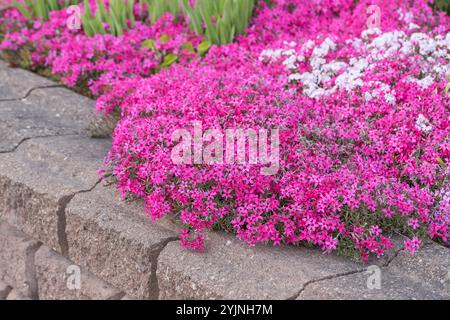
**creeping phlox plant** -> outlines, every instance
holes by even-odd
[[[59,7],[48,4],[46,14],[49,21],[36,20],[30,24],[31,13],[42,7],[36,3],[18,2],[19,11],[11,10],[6,12],[0,23],[7,31],[6,37],[0,47],[3,57],[13,65],[31,69],[59,79],[65,84],[91,96],[110,91],[115,81],[127,78],[147,77],[175,63],[184,63],[204,55],[209,49],[213,41],[224,43],[233,40],[234,35],[243,33],[253,10],[253,0],[245,0],[245,7],[234,1],[219,1],[213,6],[207,5],[208,1],[200,1],[194,6],[180,0],[165,2],[157,0],[124,1],[85,0],[79,5],[80,11],[80,29],[70,28],[69,23],[77,11],[56,9],[66,7],[67,2],[58,2]],[[193,19],[190,24],[178,15],[183,7]],[[245,9],[243,17],[240,9]],[[202,21],[206,21],[204,30]]]
[[[89,37],[79,31],[67,30],[64,25],[67,14],[63,11],[52,11],[49,22],[40,22],[20,33],[13,30],[24,25],[17,11],[8,11],[3,21],[10,31],[2,45],[5,54],[29,59],[31,65],[47,67],[69,85],[87,84],[91,92],[98,96],[97,109],[107,114],[119,109],[121,117],[113,136],[113,146],[100,172],[113,173],[123,197],[132,196],[144,199],[146,211],[153,220],[173,213],[183,224],[181,232],[182,244],[188,249],[203,250],[205,243],[205,231],[209,229],[227,230],[252,246],[261,243],[317,246],[325,252],[335,251],[366,260],[372,255],[381,256],[394,245],[390,236],[394,232],[407,236],[403,247],[413,254],[426,238],[447,243],[450,224],[450,102],[449,98],[450,58],[450,19],[442,12],[435,11],[428,1],[394,0],[341,0],[327,1],[295,0],[258,1],[250,26],[233,43],[219,46],[205,42],[188,27],[196,21],[184,21],[165,14],[152,25],[138,19],[123,35],[99,34]],[[273,132],[278,129],[279,149],[278,170],[272,175],[260,174],[267,163],[211,163],[203,160],[219,154],[239,156],[237,144],[227,145],[224,132],[246,130]],[[183,143],[192,162],[180,163],[173,161],[173,151]],[[382,14],[369,24],[368,7],[376,5]],[[198,124],[202,127],[201,135],[192,141],[185,137],[195,137]],[[243,149],[249,155],[249,144]],[[195,151],[200,143],[201,154]]]
[[[75,30],[68,28],[67,23],[71,13],[64,10],[52,11],[48,22],[36,21],[32,26],[27,26],[26,21],[17,10],[6,11],[3,21],[9,31],[0,47],[4,58],[12,64],[42,72],[49,73],[60,80],[69,87],[75,87],[88,95],[95,96],[112,90],[114,81],[128,78],[147,77],[176,62],[185,63],[205,53],[205,49],[200,46],[202,40],[193,33],[181,22],[174,21],[172,15],[166,15],[153,24],[149,25],[141,21],[136,21],[134,27],[122,35],[116,36],[109,34],[98,34],[91,36],[86,35],[82,30]]]
[[[184,247],[200,250],[204,247],[204,230],[212,228],[227,229],[251,245],[259,243],[313,244],[328,252],[335,250],[367,259],[372,254],[380,256],[393,245],[388,235],[395,230],[406,235],[405,248],[414,253],[424,238],[447,241],[450,218],[448,207],[448,170],[450,151],[449,99],[444,91],[448,82],[450,41],[448,18],[434,15],[441,25],[433,22],[431,9],[426,6],[409,7],[406,1],[398,1],[396,9],[378,29],[368,31],[364,23],[356,18],[362,9],[345,1],[340,15],[350,19],[342,21],[348,31],[334,34],[332,26],[338,22],[332,5],[324,8],[323,19],[295,35],[290,33],[311,18],[301,16],[309,7],[302,1],[289,1],[277,7],[259,9],[259,17],[292,12],[290,30],[262,24],[251,27],[255,30],[237,44],[213,48],[204,60],[173,67],[149,79],[123,83],[124,87],[134,88],[121,104],[122,119],[115,131],[114,144],[106,163],[118,179],[118,186],[124,196],[130,194],[143,198],[150,217],[155,219],[174,212],[185,225],[181,233]],[[280,171],[274,176],[260,175],[260,165],[201,164],[185,165],[173,164],[170,153],[179,141],[171,139],[174,131],[183,127],[192,134],[194,121],[200,121],[204,129],[215,129],[222,132],[229,128],[239,129],[280,128]],[[202,142],[207,151],[211,141],[204,135]],[[106,109],[105,98],[101,96],[98,107]],[[433,31],[423,33],[425,20]],[[405,12],[415,12],[417,16],[405,17]]]

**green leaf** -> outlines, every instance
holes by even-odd
[[[27,6],[22,3],[16,2],[18,1],[14,0],[13,4],[15,8],[19,10],[22,15],[28,20],[32,19],[32,14]]]
[[[447,167],[445,162],[442,158],[438,157],[437,160],[438,164],[442,167],[445,168]]]
[[[168,42],[172,39],[170,35],[164,34],[160,37],[159,42],[161,43],[159,44],[164,44]]]
[[[187,42],[185,43],[181,46],[182,51],[183,50],[185,50],[189,53],[194,53],[196,52],[194,48],[192,43],[191,42]]]
[[[445,95],[448,95],[448,93],[450,89],[450,80],[446,86],[445,85],[444,91]]]
[[[156,48],[156,43],[154,39],[147,39],[142,42],[142,47],[153,50],[154,51],[158,50]]]
[[[164,57],[163,62],[161,65],[162,68],[167,68],[169,67],[178,60],[178,56],[172,53],[169,53]]]
[[[198,46],[198,51],[200,55],[203,55],[207,53],[212,45],[211,41],[207,40],[203,40]]]

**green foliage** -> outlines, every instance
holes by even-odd
[[[157,57],[161,57],[161,63],[157,69],[157,73],[161,69],[170,67],[173,64],[179,61],[180,58],[185,54],[189,55],[192,58],[204,56],[210,48],[211,44],[206,40],[198,44],[198,48],[194,48],[193,42],[188,42],[184,43],[181,47],[181,51],[178,55],[172,52],[168,52],[164,50],[159,50],[157,47],[157,40],[153,39],[147,39],[142,42],[141,47],[145,48],[155,52]],[[171,39],[170,35],[164,34],[158,39],[159,44],[163,44],[169,42]]]
[[[48,21],[50,11],[63,9],[72,5],[78,4],[82,0],[66,0],[62,1],[56,0],[26,0],[23,2],[19,2],[15,0],[13,2],[14,7],[18,9],[24,17],[30,20],[34,18],[44,19],[42,20]]]
[[[447,95],[448,95],[450,88],[450,78],[449,81],[445,87],[444,90],[444,94]]]
[[[156,22],[162,15],[169,12],[176,17],[182,13],[187,16],[190,22],[190,26],[194,32],[200,35],[204,35],[209,44],[224,44],[232,42],[235,36],[244,33],[247,27],[254,10],[256,0],[196,0],[193,6],[189,0],[139,0],[139,2],[132,0],[110,0],[109,8],[105,7],[104,0],[97,0],[97,8],[95,15],[89,5],[89,1],[85,0],[85,9],[82,19],[85,33],[90,36],[107,33],[117,35],[121,35],[130,26],[134,25],[135,18],[133,12],[133,7],[135,3],[139,3],[141,16],[144,16],[144,8],[146,8],[146,15],[152,23]],[[105,22],[110,27],[107,31],[104,26]]]
[[[104,34],[109,33],[117,36],[122,35],[124,31],[128,30],[129,27],[133,27],[135,23],[135,17],[133,11],[135,0],[110,0],[108,8],[106,6],[103,0],[96,0],[97,8],[95,14],[93,12],[88,0],[84,0],[84,11],[82,17],[83,29],[88,36],[92,36],[96,34]],[[104,24],[105,22],[110,28],[105,29]]]
[[[450,15],[450,0],[435,0],[434,5],[434,7],[435,9],[443,11]]]
[[[117,36],[122,34],[135,24],[135,16],[133,10],[135,4],[139,4],[141,16],[144,16],[144,8],[146,8],[146,15],[152,23],[156,22],[162,15],[169,12],[176,17],[183,13],[189,20],[190,26],[194,32],[200,35],[204,35],[208,44],[205,53],[211,44],[224,44],[232,42],[235,36],[245,32],[254,9],[256,0],[196,0],[192,6],[189,0],[110,0],[107,7],[104,0],[96,0],[96,10],[94,11],[88,0],[84,0],[84,11],[82,15],[83,31],[89,36],[109,33]],[[71,5],[78,4],[82,0],[26,0],[22,2],[14,0],[13,4],[27,19],[40,18],[48,21],[50,11],[62,9]]]
[[[194,6],[190,5],[189,0],[180,0],[183,7],[183,11],[189,19],[191,28],[198,34],[205,35],[206,39],[215,44],[224,44],[232,42],[235,35],[243,34],[247,27],[250,19],[252,15],[255,4],[255,0],[197,0]]]
[[[123,34],[123,32],[134,26],[136,18],[133,11],[135,4],[139,4],[141,16],[144,16],[144,9],[146,7],[148,19],[153,23],[157,21],[164,13],[170,12],[175,16],[179,15],[180,9],[178,0],[109,0],[109,6],[106,6],[104,0],[96,0],[96,6],[97,8],[94,14],[88,0],[84,0],[84,12],[82,16],[82,20],[85,33],[89,36],[108,33],[118,36]],[[104,24],[108,24],[109,28],[105,29]]]
[[[207,53],[212,44],[209,40],[205,40],[199,44],[198,51],[200,55],[203,55]]]
[[[141,11],[143,11],[144,5],[146,5],[148,16],[152,23],[156,22],[160,17],[166,13],[170,12],[174,17],[178,16],[180,13],[180,7],[179,0],[139,0]]]

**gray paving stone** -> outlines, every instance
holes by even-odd
[[[39,76],[31,72],[22,69],[16,68],[10,68],[5,62],[0,60],[0,100],[11,99],[18,99],[22,98],[32,89],[38,87],[55,85],[55,83],[49,80]]]
[[[32,299],[22,294],[22,293],[15,289],[13,289],[8,295],[6,299],[7,300],[32,300]]]
[[[14,153],[0,154],[0,217],[21,230],[52,248],[59,251],[64,249],[65,244],[64,233],[65,220],[63,215],[64,207],[75,193],[93,188],[99,179],[96,171],[101,165],[104,156],[109,149],[110,141],[106,140],[95,140],[79,136],[69,136],[65,137],[38,138],[25,141]]]
[[[39,243],[15,228],[3,222],[0,222],[0,279],[9,284],[24,295],[31,297],[37,297],[37,285],[34,273],[34,254],[40,245]]]
[[[130,296],[141,299],[157,298],[156,280],[152,271],[158,253],[169,239],[177,239],[177,234],[164,228],[150,220],[144,212],[143,207],[136,203],[128,203],[121,201],[119,194],[115,191],[115,187],[104,187],[100,185],[90,192],[76,195],[69,204],[67,208],[67,224],[66,228],[69,251],[69,259],[85,267],[96,276],[106,279],[114,286],[123,290]]]
[[[2,281],[0,281],[0,300],[5,300],[8,295],[12,289],[12,287],[4,282]]]
[[[300,300],[357,300],[410,300],[439,299],[449,299],[450,297],[429,289],[421,283],[415,282],[406,277],[401,273],[388,270],[382,269],[381,276],[381,286],[379,289],[372,287],[368,287],[367,282],[372,273],[363,272],[351,275],[325,280],[308,285],[298,298]]]
[[[208,235],[206,252],[200,253],[194,253],[181,248],[179,242],[169,243],[161,253],[158,259],[157,274],[160,292],[160,299],[287,299],[297,295],[303,285],[309,281],[340,273],[345,273],[362,268],[360,264],[350,262],[333,255],[324,255],[320,252],[299,247],[274,247],[264,246],[250,247],[231,236],[217,233],[212,233]]]
[[[0,152],[4,152],[11,151],[25,139],[36,137],[75,134],[83,133],[94,109],[94,102],[87,98],[81,96],[63,88],[47,88],[33,91],[28,98],[15,101],[0,101],[0,134],[3,138],[0,142]]]
[[[367,283],[370,277],[374,275],[373,271],[354,274],[321,281],[309,284],[300,295],[298,299],[419,299],[450,299],[450,250],[437,244],[427,244],[416,255],[412,256],[408,253],[402,250],[387,267],[380,269],[380,288],[370,288]]]
[[[38,278],[39,296],[39,300],[103,300],[112,299],[120,295],[120,291],[112,286],[83,269],[78,266],[58,253],[43,245],[37,252],[35,260],[37,280]],[[79,274],[79,284],[76,278]]]
[[[429,243],[422,247],[415,255],[411,255],[407,252],[403,251],[399,253],[389,266],[391,270],[401,273],[416,282],[422,283],[424,287],[428,288],[433,291],[445,295],[450,299],[450,249],[435,243]]]

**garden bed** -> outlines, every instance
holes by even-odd
[[[426,1],[376,1],[376,6],[370,1],[341,0],[330,3],[298,0],[284,1],[257,2],[246,32],[229,44],[214,44],[212,34],[197,35],[183,16],[162,15],[156,22],[138,18],[121,34],[85,34],[84,29],[72,30],[66,26],[71,14],[65,10],[50,11],[48,21],[27,20],[14,8],[5,12],[1,21],[5,35],[2,45],[3,56],[9,63],[51,76],[65,85],[96,99],[97,110],[106,115],[116,114],[120,119],[114,132],[112,147],[100,172],[104,176],[113,175],[123,198],[144,199],[146,213],[154,220],[173,214],[182,222],[181,242],[187,249],[204,250],[206,229],[226,229],[250,245],[265,244],[313,245],[326,253],[336,251],[344,255],[367,261],[371,255],[381,257],[394,246],[389,235],[395,232],[406,236],[405,248],[413,254],[425,238],[447,244],[450,213],[449,179],[450,135],[448,84],[450,73],[450,19],[443,12],[434,10]],[[265,140],[279,138],[279,157],[256,163],[226,162],[225,131],[232,129],[271,133]],[[180,148],[183,156],[193,154],[192,162],[175,163],[172,152],[180,141],[191,141]],[[216,134],[200,136],[200,157],[190,147],[199,122],[201,135],[212,128]],[[380,21],[366,12],[381,10]],[[266,167],[276,168],[269,174],[261,174]],[[243,152],[250,157],[250,143]],[[184,131],[174,140],[174,132]]]
[[[379,259],[372,258],[369,264],[352,262],[333,253],[325,255],[318,249],[281,245],[277,247],[263,245],[249,246],[227,233],[205,232],[207,247],[201,252],[191,252],[180,246],[178,221],[170,219],[170,215],[155,222],[148,219],[142,201],[121,201],[115,186],[100,183],[96,171],[111,146],[111,139],[92,139],[86,136],[84,126],[95,103],[69,90],[52,86],[50,81],[22,70],[9,68],[0,61],[0,134],[9,138],[0,144],[0,299],[170,299],[425,299],[448,299],[450,290],[450,256],[447,248],[435,243],[427,243],[413,256],[401,249],[402,237],[393,235],[395,248]],[[368,286],[368,280],[378,273],[381,281],[381,288]],[[78,289],[70,278],[79,267],[81,282]]]

